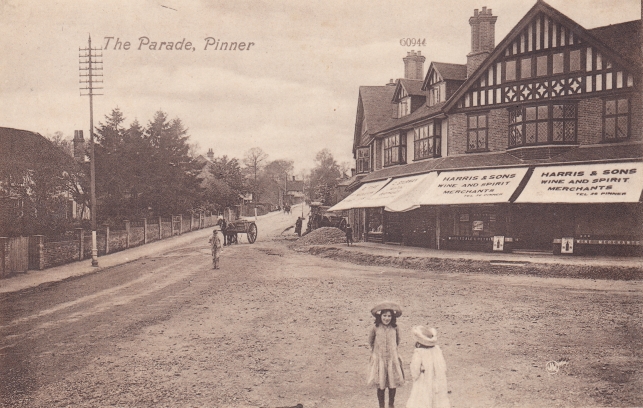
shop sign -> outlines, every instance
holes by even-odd
[[[493,239],[493,251],[503,251],[504,249],[504,236],[494,236]]]
[[[520,203],[614,203],[639,202],[643,188],[643,162],[631,162],[629,163],[594,164],[581,165],[536,167],[525,188],[515,202]]]
[[[367,183],[363,185],[354,192],[345,198],[339,203],[329,209],[328,211],[337,211],[349,209],[354,208],[365,208],[359,205],[375,193],[381,189],[390,179],[375,182]]]
[[[484,227],[484,223],[483,221],[479,221],[475,220],[477,221],[473,221],[472,226],[472,230],[475,231],[483,231]]]
[[[384,207],[386,211],[393,212],[402,212],[411,210],[419,207],[419,197],[433,182],[437,176],[435,172],[399,178],[394,179],[370,198],[366,200],[366,205],[370,207]]]
[[[431,187],[420,199],[420,205],[461,204],[486,204],[507,202],[524,177],[528,169],[524,168],[494,169],[442,172]]]
[[[564,254],[571,254],[573,253],[574,239],[573,237],[563,237],[561,241],[561,253]]]

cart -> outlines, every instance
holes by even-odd
[[[254,243],[256,241],[258,230],[255,222],[247,220],[237,220],[229,222],[224,233],[229,234],[246,234],[247,239],[250,244]]]

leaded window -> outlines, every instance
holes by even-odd
[[[441,128],[439,120],[431,123],[414,129],[414,160],[417,160],[434,157],[440,157],[441,153],[441,145],[440,130]]]
[[[508,143],[509,147],[517,147],[527,145],[534,145],[556,143],[575,143],[577,139],[577,107],[575,103],[565,103],[561,104],[553,104],[529,106],[520,106],[509,109],[509,139]]]
[[[483,114],[477,114],[468,116],[467,147],[467,151],[471,152],[487,150],[487,113]]]
[[[358,173],[362,173],[369,172],[371,168],[370,153],[370,147],[365,147],[357,149],[357,165],[356,165]]]
[[[603,137],[605,141],[614,141],[626,139],[629,137],[630,118],[630,109],[628,99],[624,98],[614,99],[605,100],[604,105],[604,130]]]
[[[389,136],[383,139],[384,163],[385,166],[396,164],[405,163],[406,161],[406,139],[405,135],[399,134]]]

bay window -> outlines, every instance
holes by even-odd
[[[574,103],[556,103],[554,104],[528,106],[520,106],[509,109],[509,147],[555,143],[575,143],[577,139],[577,105]]]
[[[437,157],[441,157],[441,128],[440,121],[435,121],[425,125],[414,129],[414,160],[418,160],[428,158]]]
[[[384,166],[387,166],[395,164],[406,163],[406,134],[396,134],[391,136],[385,137],[383,140]]]

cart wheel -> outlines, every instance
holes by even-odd
[[[257,237],[257,232],[258,232],[256,224],[252,223],[251,223],[248,228],[247,235],[248,242],[251,244],[255,242]]]

